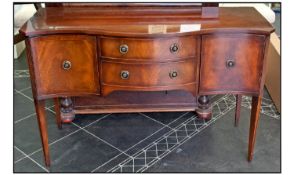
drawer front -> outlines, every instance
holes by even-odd
[[[100,38],[101,54],[102,57],[117,59],[126,59],[146,61],[158,61],[177,60],[189,57],[195,57],[197,50],[197,38],[194,36],[189,36],[185,37],[163,38],[147,39],[143,39],[121,38],[110,38],[104,37]]]
[[[51,96],[63,94],[69,94],[69,95],[93,93],[99,92],[98,75],[98,68],[96,58],[96,38],[91,36],[81,35],[52,35],[50,36],[36,37],[30,39],[34,68],[36,80],[37,92],[39,96]]]
[[[201,67],[200,74],[200,93],[204,94],[208,94],[216,92],[240,92],[257,93],[259,92],[261,75],[262,74],[265,42],[265,36],[245,34],[228,34],[226,35],[204,35],[202,39]]]
[[[102,61],[102,80],[103,84],[107,85],[122,86],[129,87],[126,89],[142,87],[150,87],[151,90],[152,87],[177,86],[196,82],[196,73],[195,66],[196,68],[196,63],[195,59],[189,59],[189,60],[177,62],[162,63],[150,64],[146,63],[142,64],[132,64],[115,62],[107,61]]]

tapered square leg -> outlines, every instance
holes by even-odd
[[[248,161],[251,161],[253,157],[254,147],[256,136],[256,132],[258,124],[260,111],[262,97],[261,95],[257,97],[252,97],[252,107],[251,112],[250,127],[249,136],[248,153]]]
[[[241,109],[242,95],[238,94],[237,96],[236,94],[236,103],[235,118],[235,126],[237,127],[239,123],[240,113],[241,113]]]
[[[43,152],[45,160],[45,164],[46,166],[50,166],[49,146],[48,141],[48,139],[47,127],[46,120],[45,105],[45,101],[43,100],[35,100],[35,107],[37,115],[38,122],[40,133],[43,148]]]
[[[60,103],[59,98],[55,98],[54,101],[55,110],[56,120],[57,125],[60,130],[62,127],[61,113],[60,110]]]

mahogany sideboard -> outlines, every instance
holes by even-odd
[[[63,5],[50,4],[45,8],[40,8],[35,15],[26,22],[19,31],[26,39],[26,48],[32,88],[46,165],[50,165],[48,138],[45,111],[45,100],[53,98],[55,102],[56,119],[59,129],[63,122],[71,122],[76,114],[103,113],[184,111],[195,111],[199,117],[210,119],[212,111],[209,99],[209,95],[230,93],[236,95],[236,104],[235,125],[238,124],[240,113],[242,95],[252,95],[252,104],[248,151],[248,161],[252,160],[266,71],[266,58],[269,36],[275,30],[267,20],[253,8],[246,7],[232,8],[220,8],[211,4],[201,6],[191,3],[142,3],[120,3],[116,4],[104,3],[92,5],[63,3]]]

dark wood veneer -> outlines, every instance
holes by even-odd
[[[30,73],[33,94],[38,120],[46,165],[50,166],[48,138],[46,123],[44,100],[51,98],[55,99],[56,121],[60,129],[62,121],[69,122],[73,119],[75,114],[100,113],[187,111],[196,111],[199,117],[208,119],[212,116],[211,104],[207,95],[228,93],[235,94],[237,98],[235,121],[236,126],[239,120],[242,95],[253,95],[248,150],[248,161],[252,160],[262,94],[266,71],[265,66],[270,33],[274,31],[273,27],[253,8],[220,8],[212,4],[205,4],[201,7],[196,7],[196,4],[189,5],[184,3],[172,4],[155,3],[143,4],[112,4],[106,3],[89,5],[84,3],[78,4],[66,3],[58,4],[46,4],[47,8],[40,8],[36,14],[24,24],[20,31],[21,35],[26,37],[27,57]],[[120,51],[122,44],[124,48]]]

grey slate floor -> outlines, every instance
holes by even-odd
[[[267,92],[264,95],[256,144],[254,160],[249,164],[246,160],[251,97],[243,96],[242,111],[239,127],[234,127],[235,96],[225,95],[212,96],[213,106],[213,118],[209,121],[200,120],[193,112],[153,113],[111,114],[89,115],[78,115],[72,124],[64,124],[62,131],[56,127],[53,102],[49,100],[46,104],[51,160],[52,165],[49,169],[44,165],[39,132],[33,103],[29,77],[24,53],[19,60],[14,60],[14,172],[280,172],[281,168],[280,161],[280,131],[281,125],[280,116],[277,112]]]
[[[246,161],[250,112],[250,97],[244,96],[242,100],[242,107],[239,127],[234,127],[235,98],[231,95],[224,95],[212,96],[213,106],[213,118],[209,121],[200,120],[193,112],[157,113],[115,114],[91,115],[78,115],[72,124],[64,124],[62,130],[57,129],[54,116],[54,107],[52,101],[47,102],[46,107],[51,159],[51,167],[47,168],[44,164],[38,127],[32,97],[29,75],[24,53],[19,60],[14,60],[14,166],[14,172],[281,172],[281,120],[266,90],[264,95],[257,135],[253,162],[249,163]],[[280,14],[277,12],[276,31],[280,37]]]

